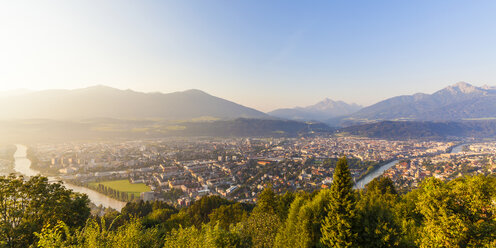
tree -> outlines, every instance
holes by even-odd
[[[14,175],[6,177],[0,177],[0,240],[4,240],[8,247],[27,247],[35,242],[36,237],[34,232],[40,232],[43,226],[47,224],[56,225],[58,221],[63,221],[68,227],[73,228],[78,227],[83,225],[90,214],[89,201],[86,195],[75,193],[71,190],[66,189],[61,183],[49,183],[46,177],[35,176],[26,181],[22,176],[18,177]]]
[[[400,245],[400,227],[397,223],[397,219],[395,215],[395,207],[399,197],[397,194],[392,181],[388,178],[384,177],[379,177],[371,181],[361,193],[360,199],[357,205],[357,219],[360,225],[359,246],[364,247],[396,247]]]
[[[145,229],[139,219],[134,218],[114,231],[111,230],[114,222],[110,223],[108,228],[103,218],[99,222],[94,219],[89,219],[82,229],[71,232],[65,223],[60,220],[55,226],[45,225],[40,233],[35,233],[40,240],[36,243],[38,247],[46,248],[61,247],[86,248],[91,248],[95,247],[104,248],[161,248],[164,242],[156,228]]]
[[[327,189],[323,189],[312,195],[313,196],[310,200],[308,194],[304,193],[300,193],[295,199],[291,205],[287,219],[280,229],[276,237],[275,247],[317,247],[321,246],[320,241],[322,234],[321,232],[322,220],[326,217],[327,213],[326,208],[330,201],[330,191]]]
[[[230,205],[223,205],[218,208],[213,210],[209,217],[211,223],[217,224],[222,228],[228,231],[231,224],[235,224],[247,219],[248,215],[247,211],[243,209],[241,203],[237,203]]]
[[[241,232],[245,235],[251,240],[252,246],[256,248],[269,247],[273,247],[276,235],[280,225],[280,219],[276,214],[263,212],[253,212],[251,216],[244,222],[242,222]]]
[[[257,198],[257,203],[250,216],[247,220],[242,223],[242,232],[250,237],[253,247],[273,247],[277,232],[281,223],[282,216],[281,218],[282,209],[285,204],[282,204],[280,199],[274,192],[270,186],[269,186],[260,193]]]
[[[330,202],[327,208],[328,213],[322,224],[322,236],[321,241],[323,245],[330,247],[353,247],[357,245],[357,234],[355,229],[356,223],[356,202],[354,192],[352,188],[353,184],[350,171],[348,167],[346,158],[344,157],[337,162],[333,177],[333,182],[330,188]]]
[[[422,225],[421,237],[417,242],[420,247],[480,247],[493,243],[496,239],[496,223],[494,213],[495,209],[494,205],[495,191],[495,182],[494,178],[482,176],[476,176],[457,179],[450,182],[446,183],[434,178],[430,178],[424,181],[421,186],[421,192],[418,198],[417,207],[424,218]]]
[[[295,193],[288,191],[282,195],[278,197],[279,199],[279,203],[278,214],[280,218],[282,221],[286,219],[288,215],[290,207],[295,198]]]
[[[233,204],[231,202],[219,196],[211,195],[213,196],[206,196],[202,197],[199,201],[194,202],[191,206],[186,209],[186,212],[192,224],[199,228],[205,223],[209,222],[209,216],[213,210],[218,208],[223,205]]]
[[[133,202],[128,202],[125,207],[121,211],[123,215],[130,217],[134,216],[137,217],[143,217],[151,213],[152,211],[160,209],[168,209],[174,211],[178,211],[174,207],[164,202],[160,201],[147,201],[139,200],[141,201]]]
[[[418,247],[416,241],[420,238],[421,232],[421,226],[424,218],[417,207],[418,199],[421,192],[419,189],[414,189],[401,197],[397,203],[394,209],[395,214],[397,218],[397,223],[401,226],[400,243],[400,247]]]
[[[198,248],[237,247],[249,247],[249,242],[241,237],[240,233],[237,230],[229,231],[219,227],[218,225],[214,226],[210,225],[204,225],[199,229],[194,226],[188,227],[186,228],[180,227],[171,231],[166,237],[164,248]]]
[[[307,203],[307,199],[302,196],[297,196],[291,205],[288,216],[285,222],[281,227],[278,232],[276,237],[274,247],[280,248],[289,247],[308,247],[309,239],[309,235],[304,228],[302,231],[301,226],[306,224],[307,219],[303,220],[299,217],[303,206]]]
[[[264,189],[257,197],[257,202],[256,206],[253,210],[253,212],[258,213],[279,214],[280,204],[279,200],[277,196],[274,192],[271,186],[269,186]]]
[[[41,248],[59,248],[66,247],[68,243],[67,240],[72,238],[71,234],[67,225],[60,221],[53,227],[49,223],[42,228],[41,233],[34,233],[38,238],[37,246]]]

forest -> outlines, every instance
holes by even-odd
[[[119,212],[108,210],[102,215],[91,215],[87,196],[67,190],[59,183],[49,183],[45,177],[32,177],[27,180],[14,175],[0,178],[0,247],[219,247],[496,247],[496,179],[491,176],[465,176],[447,182],[434,178],[425,179],[419,187],[403,194],[398,193],[390,179],[382,177],[376,178],[362,190],[354,189],[346,157],[337,162],[331,187],[311,192],[288,192],[276,195],[270,186],[266,188],[257,196],[256,204],[231,201],[215,195],[206,196],[180,209],[162,202],[150,202],[136,201],[130,202]]]

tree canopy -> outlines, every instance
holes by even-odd
[[[191,206],[178,209],[162,202],[149,202],[137,201],[127,204],[121,212],[107,211],[104,216],[90,216],[87,196],[72,192],[59,183],[50,183],[44,177],[33,177],[28,180],[17,176],[0,177],[0,247],[211,247],[496,247],[496,179],[491,176],[466,176],[447,182],[432,178],[427,179],[416,189],[404,194],[399,194],[390,179],[381,177],[375,179],[362,190],[354,190],[346,160],[342,158],[336,166],[333,183],[329,189],[322,189],[315,192],[291,192],[277,195],[271,187],[267,187],[259,194],[255,205],[227,200],[218,196],[206,196],[194,202]]]
[[[35,232],[40,232],[43,226],[50,225],[56,225],[58,221],[62,221],[69,228],[73,229],[84,225],[87,219],[90,215],[89,201],[86,195],[80,194],[67,189],[60,183],[49,183],[47,178],[38,176],[32,177],[27,180],[21,176],[10,175],[12,176],[0,177],[0,246],[4,241],[4,245],[8,247],[27,247],[36,241]]]

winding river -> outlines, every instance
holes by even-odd
[[[452,148],[451,152],[449,152],[453,154],[455,153],[459,153],[463,151],[463,148],[468,144],[461,144],[459,145],[458,145]]]
[[[90,200],[97,206],[101,205],[105,207],[109,207],[115,209],[119,212],[124,207],[126,203],[114,199],[93,190],[87,188],[74,185],[63,182],[65,187],[72,190],[76,192],[87,194]],[[27,157],[27,146],[17,144],[17,149],[14,155],[15,161],[15,171],[25,176],[29,177],[42,174],[38,171],[34,170],[30,168],[31,162]],[[49,181],[59,181],[53,177],[49,177]]]
[[[383,174],[383,172],[397,164],[400,160],[395,160],[393,161],[388,163],[382,166],[366,176],[358,181],[356,183],[354,187],[360,189],[362,188],[370,182],[375,178],[378,177]],[[455,153],[460,153],[467,144],[461,144],[452,148],[452,149],[450,153],[454,154]]]
[[[354,187],[360,189],[364,188],[365,186],[375,178],[381,176],[384,172],[385,171],[390,168],[397,164],[399,161],[400,160],[395,160],[383,165],[372,172],[358,181],[356,182]]]

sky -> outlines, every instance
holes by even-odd
[[[367,105],[395,96],[420,92],[431,93],[461,80],[476,85],[496,85],[496,1],[421,0],[417,1],[298,1],[282,0],[218,1],[214,0],[138,1],[102,1],[92,0],[28,1],[0,1],[0,91],[23,88],[35,90],[52,89],[73,89],[102,84],[117,88],[148,92],[169,92],[197,89],[263,111],[268,111],[283,107],[307,106],[326,98]]]

